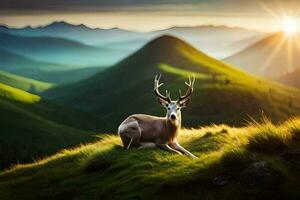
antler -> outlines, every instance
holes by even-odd
[[[167,102],[171,102],[170,94],[166,89],[166,96],[165,96],[161,94],[160,93],[158,89],[163,85],[163,83],[159,83],[161,76],[160,74],[159,76],[157,75],[155,76],[154,85],[154,92],[158,98],[159,98]]]
[[[181,90],[179,90],[179,97],[178,101],[179,103],[183,103],[187,101],[192,93],[193,92],[193,88],[195,80],[195,76],[193,74],[193,78],[189,77],[189,82],[185,82],[185,83],[188,87],[188,88],[185,95],[181,96]]]

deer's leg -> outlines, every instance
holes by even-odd
[[[136,131],[131,131],[129,132],[125,132],[121,137],[123,144],[124,147],[127,151],[129,148],[138,147],[140,146],[140,133]]]
[[[156,146],[163,150],[173,153],[178,154],[183,154],[181,152],[172,148],[167,144],[156,144]]]
[[[121,125],[119,129],[119,133],[124,147],[127,151],[129,148],[141,146],[140,145],[140,140],[141,132],[138,123],[135,121],[131,121],[131,122]]]
[[[169,145],[178,151],[193,158],[197,158],[197,157],[184,148],[176,141],[171,144]]]

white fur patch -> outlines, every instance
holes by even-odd
[[[119,134],[124,131],[128,128],[133,126],[137,126],[138,128],[138,122],[136,121],[132,121],[130,122],[122,123],[118,128],[118,132]]]
[[[156,147],[156,144],[151,142],[144,142],[139,144],[142,145],[138,148],[142,149],[147,148],[152,148]]]

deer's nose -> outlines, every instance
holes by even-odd
[[[176,115],[175,114],[171,114],[170,117],[173,121],[174,120],[176,119]]]

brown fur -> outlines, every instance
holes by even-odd
[[[194,157],[191,153],[181,147],[178,143],[176,139],[178,135],[180,129],[181,123],[181,118],[177,119],[176,123],[171,121],[166,117],[159,117],[142,114],[134,114],[125,119],[119,127],[119,134],[122,140],[124,148],[141,147],[143,143],[153,143],[157,146],[163,149],[174,153],[185,154]],[[131,140],[132,138],[132,143],[128,146]]]

